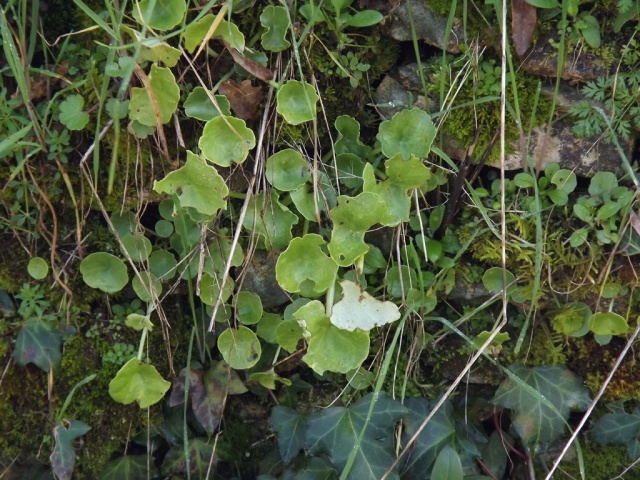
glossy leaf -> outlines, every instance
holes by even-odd
[[[277,112],[281,114],[289,124],[296,125],[312,120],[316,114],[316,104],[319,98],[313,86],[306,82],[302,82],[295,80],[289,80],[279,89],[276,96],[277,104],[276,108]]]
[[[590,404],[589,391],[583,384],[582,379],[563,366],[543,366],[530,369],[518,363],[509,366],[510,375],[500,385],[491,403],[513,410],[512,424],[526,446],[533,449],[546,447],[564,432],[566,422],[572,410],[584,411]]]
[[[61,480],[68,480],[72,478],[76,457],[74,446],[73,444],[76,439],[86,434],[91,428],[83,422],[76,420],[70,420],[67,427],[59,420],[53,429],[54,448],[50,456],[51,465],[54,475]]]
[[[80,271],[84,280],[90,287],[99,289],[107,293],[116,293],[126,286],[129,280],[125,264],[118,258],[111,254],[104,252],[97,252],[86,257],[80,264]]]
[[[337,203],[336,193],[331,181],[327,175],[322,172],[318,172],[317,176],[318,180],[318,188],[315,189],[315,201],[314,198],[314,187],[308,183],[303,184],[295,190],[290,192],[291,199],[298,210],[304,218],[310,221],[317,222],[316,208],[320,212],[324,212],[334,207]]]
[[[288,245],[292,237],[291,230],[292,226],[298,222],[298,217],[286,207],[280,203],[277,193],[271,190],[271,194],[268,198],[264,191],[252,198],[244,220],[243,225],[247,230],[260,237],[262,241],[267,248],[278,249],[283,248]]]
[[[260,16],[260,23],[266,28],[266,32],[261,37],[261,42],[264,49],[274,52],[279,52],[287,49],[291,46],[290,42],[285,39],[290,25],[289,17],[285,8],[280,6],[269,5],[265,8]]]
[[[204,128],[198,144],[204,157],[213,163],[224,167],[228,167],[235,163],[239,164],[245,161],[251,149],[255,148],[255,136],[252,130],[248,128],[243,120],[233,117],[219,116],[207,122]]]
[[[502,269],[499,267],[491,267],[483,274],[482,281],[484,286],[489,292],[493,293],[497,293],[502,291],[504,287],[503,282]],[[506,284],[509,285],[515,280],[515,276],[507,270],[506,273]]]
[[[332,237],[328,247],[334,261],[340,266],[346,267],[352,265],[358,257],[364,254],[370,249],[364,241],[364,235],[369,228],[378,223],[383,223],[388,217],[388,210],[385,202],[379,195],[368,192],[364,192],[355,197],[340,196],[338,199],[339,205],[330,212],[330,216],[333,223]]]
[[[309,298],[315,298],[324,293],[332,284],[337,274],[338,266],[333,260],[324,253],[321,247],[325,245],[323,238],[316,234],[308,234],[303,237],[294,238],[285,251],[279,257],[276,264],[276,279],[282,288],[291,293],[298,293]]]
[[[596,422],[591,431],[591,434],[598,443],[606,445],[623,445],[627,447],[629,455],[633,461],[640,457],[640,409],[636,408],[632,414],[627,413],[623,410],[610,413],[605,415]]]
[[[113,380],[109,383],[109,394],[115,401],[125,404],[129,404],[135,401],[139,403],[140,408],[146,408],[160,401],[169,389],[171,384],[165,380],[161,376],[153,365],[144,364],[136,358],[132,358],[120,369]]]
[[[399,319],[401,315],[397,306],[391,302],[387,301],[380,301],[376,299],[358,285],[348,280],[344,280],[340,282],[342,289],[342,299],[336,303],[333,307],[330,319],[332,324],[339,328],[353,332],[356,328],[365,331],[391,323]]]
[[[176,273],[177,262],[173,253],[165,250],[156,250],[149,256],[149,262],[150,272],[161,281],[167,281],[173,278]]]
[[[127,316],[125,321],[125,325],[137,331],[141,331],[146,327],[149,331],[153,330],[153,325],[150,319],[149,315],[143,315],[136,313],[132,313]]]
[[[163,180],[154,182],[154,190],[159,193],[177,194],[182,208],[192,208],[202,214],[213,218],[220,209],[226,209],[226,197],[229,192],[224,180],[213,166],[209,165],[197,155],[188,150],[186,163],[179,169],[169,173]]]
[[[217,108],[203,87],[195,87],[189,94],[184,104],[185,114],[190,117],[204,121],[208,121],[219,116],[231,116],[230,104],[228,99],[223,95],[213,95],[217,104]]]
[[[242,291],[237,293],[235,297],[237,317],[244,325],[252,325],[258,323],[262,317],[263,311],[262,303],[260,298],[257,294],[247,291]]]
[[[241,325],[238,329],[228,328],[218,337],[217,344],[218,348],[224,359],[232,368],[241,370],[250,368],[256,364],[260,358],[261,354],[261,346],[259,340],[253,331]]]
[[[61,346],[65,333],[59,331],[44,321],[34,317],[27,320],[20,330],[17,337],[14,352],[14,357],[17,363],[22,366],[32,363],[39,367],[42,371],[49,372],[52,368],[55,372],[59,369],[61,361]]]
[[[176,83],[175,78],[171,70],[167,68],[158,67],[154,64],[148,77],[150,86],[150,91],[145,88],[135,87],[131,89],[131,98],[129,104],[129,116],[131,120],[134,120],[145,126],[154,127],[158,124],[158,119],[162,125],[168,123],[177,108],[180,96],[180,89]],[[159,118],[156,116],[154,105],[157,106]],[[153,100],[150,94],[153,94]]]
[[[294,315],[303,330],[303,335],[308,343],[307,352],[303,359],[317,374],[321,375],[326,371],[346,373],[359,367],[369,354],[369,335],[367,331],[357,330],[352,332],[341,329],[333,325],[325,313],[323,304],[315,299],[297,310]]]
[[[384,155],[391,158],[400,153],[403,160],[409,160],[412,154],[419,158],[424,158],[429,154],[431,146],[436,134],[436,129],[430,116],[425,111],[417,109],[407,110],[406,109],[395,114],[391,120],[384,121],[380,126],[377,137],[381,144]],[[412,128],[406,128],[409,124]]]
[[[142,0],[133,5],[133,16],[138,23],[147,25],[148,27],[162,31],[171,29],[180,23],[186,11],[186,4],[185,0]]]
[[[348,17],[345,23],[345,26],[362,27],[367,27],[375,25],[381,22],[384,17],[380,12],[373,10],[363,10],[353,15]]]
[[[382,392],[376,402],[370,419],[359,445],[357,443],[366,421],[374,394],[369,394],[349,407],[332,407],[314,412],[308,416],[305,440],[305,447],[311,454],[326,453],[337,470],[342,472],[353,449],[358,448],[355,460],[347,479],[380,479],[395,460],[395,439],[394,435],[396,422],[406,414],[406,408]],[[388,479],[399,479],[398,472],[395,467]]]
[[[451,446],[447,445],[440,452],[437,457],[430,476],[435,479],[450,480],[462,480],[464,476],[464,472],[460,458],[458,454]]]
[[[290,353],[295,352],[298,342],[303,339],[304,330],[295,319],[282,321],[276,328],[276,341],[283,349]]]
[[[296,189],[308,181],[311,176],[311,165],[304,159],[300,153],[292,149],[286,149],[278,152],[268,158],[266,163],[265,174],[267,181],[277,189],[283,191],[290,191]]]
[[[304,416],[300,413],[290,408],[282,406],[276,406],[272,408],[269,420],[269,426],[277,435],[277,439],[280,455],[284,463],[287,464],[297,456],[300,451],[304,449],[304,444],[306,429],[306,424]]]

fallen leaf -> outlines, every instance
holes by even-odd
[[[263,98],[262,88],[258,86],[252,86],[251,80],[245,79],[238,86],[233,79],[222,83],[219,88],[219,92],[225,95],[230,102],[231,108],[237,117],[243,120],[247,121],[255,119],[258,109]]]
[[[273,72],[269,69],[263,66],[257,62],[244,56],[236,49],[226,42],[224,40],[223,42],[232,56],[235,62],[255,77],[266,82],[273,80],[274,76]]]
[[[537,18],[537,8],[529,3],[525,0],[511,0],[512,14],[512,37],[516,51],[519,57],[523,57],[531,44]]]

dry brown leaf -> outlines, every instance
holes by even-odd
[[[252,86],[251,80],[247,79],[238,84],[232,80],[226,81],[221,84],[219,88],[219,92],[225,95],[228,99],[232,110],[237,117],[246,121],[252,120],[256,117],[259,106],[263,99],[263,95],[262,88],[258,86]]]
[[[269,69],[261,65],[255,61],[245,57],[234,48],[230,46],[227,42],[223,42],[231,54],[235,62],[255,77],[266,82],[273,80],[274,76],[273,72]]]
[[[517,53],[519,57],[523,57],[531,44],[537,18],[537,8],[523,0],[511,0],[512,16],[512,39]]]

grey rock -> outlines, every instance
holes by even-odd
[[[12,299],[6,290],[0,288],[0,316],[4,318],[11,317],[15,316],[17,311],[16,307]]]
[[[258,295],[261,299],[264,308],[272,308],[287,303],[290,299],[286,292],[281,288],[277,282],[275,272],[275,267],[278,256],[278,252],[269,252],[261,250],[256,250],[251,259],[246,266],[245,275],[242,285],[242,290],[247,290]]]

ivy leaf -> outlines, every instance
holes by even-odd
[[[294,238],[286,249],[279,257],[276,264],[276,279],[282,288],[291,293],[300,292],[303,297],[313,298],[320,296],[332,285],[338,270],[338,265],[322,251],[321,247],[326,243],[320,235],[314,234],[308,234],[303,237]]]
[[[364,241],[364,236],[367,230],[376,223],[384,223],[388,217],[388,210],[385,202],[379,195],[369,192],[364,192],[355,197],[340,196],[338,199],[339,205],[329,212],[333,225],[332,237],[328,247],[332,257],[339,266],[347,267],[353,264],[357,258],[366,253],[370,249]]]
[[[171,70],[167,68],[158,67],[154,64],[148,77],[150,86],[150,92],[145,88],[140,88],[136,87],[131,89],[131,98],[129,104],[129,118],[149,127],[155,127],[158,123],[158,119],[163,125],[169,122],[178,105],[180,94],[180,89],[176,83],[175,78]],[[158,108],[159,120],[156,116],[154,105]]]
[[[185,459],[185,451],[183,445],[179,445],[172,448],[165,457],[162,464],[162,478],[189,478],[199,479],[206,478],[208,472],[211,464],[215,465],[218,462],[216,457],[212,458],[215,454],[215,449],[213,443],[208,443],[199,438],[195,438],[188,441],[187,446],[187,454],[189,458],[189,471],[190,475],[187,474],[187,465]]]
[[[154,182],[154,190],[159,193],[177,194],[182,208],[194,208],[197,212],[213,219],[219,209],[226,209],[225,197],[229,194],[229,190],[224,181],[213,166],[209,165],[197,155],[188,150],[185,165],[167,175],[163,180]]]
[[[332,324],[339,328],[350,331],[354,331],[357,328],[365,331],[394,322],[400,318],[400,312],[397,306],[391,302],[387,301],[380,301],[374,298],[361,287],[353,282],[344,279],[340,284],[342,288],[342,299],[336,303],[333,307],[330,319]]]
[[[152,465],[152,471],[148,473],[147,463],[148,459],[147,455],[127,455],[119,458],[108,463],[101,473],[100,480],[142,480],[146,479],[149,473],[153,476],[155,471],[155,466]]]
[[[425,111],[418,109],[413,109],[409,110],[405,109],[395,114],[391,120],[384,121],[380,126],[377,138],[381,143],[383,153],[390,159],[399,153],[404,160],[409,160],[412,154],[420,159],[426,157],[430,151],[432,143],[436,134],[436,129],[429,115]],[[412,128],[406,128],[409,124]]]
[[[189,117],[204,121],[208,121],[219,116],[231,116],[230,105],[229,100],[223,95],[213,95],[218,106],[216,107],[203,87],[199,86],[190,92],[184,104],[185,114]]]
[[[269,5],[265,8],[260,16],[260,23],[266,28],[266,32],[261,37],[263,49],[275,52],[279,52],[287,49],[291,46],[290,42],[285,39],[290,24],[289,17],[285,8],[280,6]]]
[[[598,443],[606,445],[610,444],[626,446],[630,457],[634,460],[640,457],[640,409],[636,408],[632,415],[623,411],[619,411],[605,415],[597,421],[591,431],[592,436]]]
[[[305,448],[312,454],[323,452],[327,454],[333,464],[339,471],[343,470],[350,455],[354,448],[358,449],[354,463],[347,478],[361,480],[381,478],[395,460],[394,439],[395,423],[408,411],[399,403],[382,392],[376,402],[369,422],[358,447],[356,447],[360,435],[364,427],[374,394],[371,393],[349,407],[333,407],[311,413],[307,420],[307,430],[305,438]],[[387,478],[392,479],[400,478],[395,468]]]
[[[272,190],[269,198],[263,191],[251,199],[248,210],[243,222],[243,226],[249,231],[259,236],[263,239],[264,243],[267,248],[277,249],[284,248],[290,241],[292,237],[291,230],[292,226],[298,222],[298,217],[286,207],[280,203],[277,193]]]
[[[138,3],[134,4],[133,9],[133,16],[139,24],[145,24],[154,29],[163,31],[171,29],[180,23],[186,11],[186,2],[183,0],[142,0]]]
[[[59,369],[61,360],[61,345],[64,337],[72,333],[71,329],[66,332],[60,332],[42,319],[34,317],[27,320],[20,330],[15,344],[14,357],[17,363],[22,366],[32,363],[39,367],[42,371],[49,372],[52,368],[55,373]]]
[[[563,433],[565,424],[572,410],[584,411],[590,403],[589,390],[584,386],[581,378],[575,375],[564,366],[543,366],[530,369],[518,363],[509,366],[509,376],[500,385],[490,403],[514,410],[513,425],[526,447],[535,450],[545,448]]]
[[[269,426],[277,435],[277,439],[280,455],[284,463],[287,464],[296,457],[304,447],[306,428],[306,424],[304,416],[298,412],[290,408],[282,406],[276,406],[272,409],[269,421]]]
[[[56,477],[61,480],[71,479],[76,459],[75,450],[73,444],[74,440],[86,434],[91,428],[83,422],[76,420],[72,420],[68,422],[68,427],[67,429],[61,421],[56,422],[56,425],[53,430],[54,443],[55,445],[51,454],[50,459],[53,472]]]
[[[85,111],[83,111],[84,99],[81,95],[69,95],[59,104],[60,111],[59,118],[60,122],[66,126],[70,130],[81,130],[89,123],[89,114]]]
[[[369,354],[369,333],[361,330],[350,332],[339,328],[333,325],[325,313],[323,304],[315,299],[300,308],[293,315],[298,321],[303,330],[303,336],[308,342],[307,354],[302,359],[320,376],[326,371],[346,373],[359,367]]]
[[[246,127],[245,122],[239,118],[219,116],[207,122],[198,143],[204,157],[213,163],[224,167],[228,167],[235,163],[239,164],[245,161],[251,149],[255,148],[255,136],[252,130]]]
[[[419,478],[432,469],[434,462],[444,447],[453,444],[456,436],[453,407],[447,400],[435,414],[419,435],[414,445],[412,453],[407,459],[402,468],[402,478]],[[436,402],[421,398],[407,398],[404,405],[408,410],[403,422],[405,427],[402,432],[402,443],[406,444],[415,433],[425,419],[431,412]]]
[[[316,104],[319,99],[314,87],[310,83],[294,80],[290,80],[281,86],[276,95],[277,104],[276,108],[277,112],[281,114],[290,125],[297,125],[312,120],[316,114]]]
[[[156,403],[161,400],[170,387],[171,383],[163,379],[154,366],[144,364],[136,358],[132,358],[120,369],[113,380],[109,383],[109,393],[112,398],[119,403],[129,404],[137,400],[141,408],[146,408]]]

